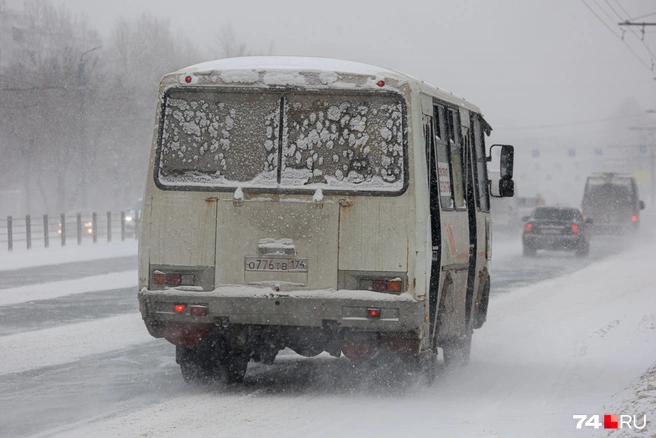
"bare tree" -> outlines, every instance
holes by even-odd
[[[253,50],[245,43],[240,41],[232,24],[227,24],[216,33],[215,38],[215,47],[213,47],[214,56],[219,59],[226,58],[262,55],[271,55],[273,52],[273,42],[271,41],[268,46],[268,50],[262,52]]]
[[[57,8],[45,0],[26,0],[23,16],[26,23],[9,54],[10,61],[0,74],[3,79],[0,89],[0,131],[9,146],[14,149],[14,161],[5,164],[13,169],[22,169],[19,173],[29,202],[33,187],[34,176],[38,174],[37,182],[46,176],[57,181],[49,187],[57,187],[58,207],[65,208],[73,201],[69,199],[71,185],[79,174],[79,158],[84,152],[79,136],[79,114],[78,65],[81,54],[90,47],[99,44],[100,40],[96,32],[89,29],[83,19],[74,17],[64,6]],[[88,81],[86,87],[93,87],[93,81]]]

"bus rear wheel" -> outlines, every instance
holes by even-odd
[[[471,352],[473,334],[469,333],[466,337],[447,341],[442,347],[443,350],[445,367],[450,370],[465,366],[469,363]]]
[[[206,382],[210,380],[214,373],[214,367],[210,360],[189,347],[177,346],[178,352],[178,360],[182,376],[186,383],[199,382]]]
[[[249,360],[248,356],[242,352],[238,351],[231,351],[224,354],[219,363],[219,371],[222,375],[224,381],[229,384],[234,383],[242,383],[246,373]]]
[[[404,365],[417,379],[429,387],[433,384],[436,379],[437,373],[437,352],[432,349],[427,351],[423,351],[419,356],[411,355],[404,355],[402,358]]]
[[[178,361],[183,379],[187,383],[199,382],[200,383],[207,383],[212,380],[218,380],[229,384],[243,382],[247,369],[250,358],[246,352],[239,350],[227,349],[219,342],[214,343],[210,342],[204,342],[199,345],[189,347],[183,346],[177,346],[176,356]]]

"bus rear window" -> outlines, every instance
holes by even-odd
[[[257,92],[224,92],[213,90],[187,90],[172,90],[165,96],[158,154],[157,182],[164,188],[176,189],[233,190],[238,187],[269,190],[313,191],[319,188],[329,191],[403,192],[405,180],[405,117],[401,96],[389,94],[349,94]]]

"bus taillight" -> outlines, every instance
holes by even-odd
[[[360,280],[359,285],[359,290],[366,290],[378,292],[382,292],[401,293],[403,290],[403,283],[400,277],[387,280],[385,279],[364,279]]]
[[[187,306],[184,304],[174,304],[173,309],[175,313],[184,313],[186,310]]]
[[[165,285],[166,283],[166,274],[162,272],[158,271],[155,271],[153,275],[153,283],[157,285]]]

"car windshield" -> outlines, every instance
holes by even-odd
[[[220,190],[233,190],[239,187],[300,191],[317,189],[384,192],[400,192],[404,186],[404,142],[404,112],[402,98],[395,94],[334,93],[330,94],[263,92],[232,92],[188,90],[172,90],[165,97],[160,143],[157,179],[166,188],[187,187],[204,187]]]
[[[579,212],[575,209],[547,208],[537,208],[534,213],[534,219],[538,220],[557,221],[573,221],[579,218],[580,216]]]

